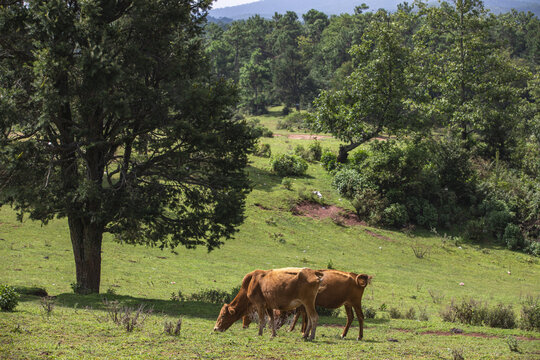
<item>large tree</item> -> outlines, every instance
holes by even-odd
[[[202,51],[201,32],[211,0],[188,1],[148,0],[54,0],[1,3],[0,11],[0,204],[10,204],[22,214],[46,222],[55,217],[67,217],[75,260],[78,289],[82,293],[99,292],[102,238],[106,231],[122,242],[165,247],[204,245],[210,250],[220,246],[223,240],[232,236],[243,219],[244,201],[249,185],[245,170],[247,154],[254,144],[254,135],[244,122],[231,120],[232,107],[236,101],[235,89],[228,82],[211,79]]]
[[[363,35],[360,45],[353,46],[350,52],[357,65],[351,75],[346,78],[342,89],[322,91],[318,98],[314,101],[314,114],[311,118],[311,125],[314,130],[331,133],[346,144],[340,146],[338,161],[345,162],[349,152],[363,143],[383,133],[394,133],[407,127],[419,119],[411,103],[413,85],[410,81],[412,77],[411,50],[405,43],[403,35],[404,27],[400,19],[401,11],[392,14],[380,9],[375,15]]]

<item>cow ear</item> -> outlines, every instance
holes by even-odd
[[[372,278],[365,274],[360,274],[362,275],[358,275],[356,279],[359,286],[364,287],[366,287],[371,279]]]
[[[233,308],[232,307],[228,307],[228,311],[230,315],[234,315],[236,312],[237,311]]]

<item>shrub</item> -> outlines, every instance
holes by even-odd
[[[316,306],[316,310],[318,315],[322,316],[337,317],[339,314],[339,309],[331,309],[319,306]]]
[[[321,159],[322,153],[322,149],[321,145],[319,141],[315,140],[315,141],[311,143],[308,147],[307,151],[310,161],[320,161]]]
[[[374,319],[376,316],[376,309],[372,307],[366,306],[362,306],[362,310],[365,319]]]
[[[480,302],[471,298],[469,299],[462,299],[461,303],[456,303],[452,300],[451,304],[446,309],[441,312],[441,316],[444,321],[455,322],[459,322],[471,325],[482,325],[487,317],[488,310],[486,306]]]
[[[351,166],[357,167],[361,166],[364,161],[369,157],[369,152],[366,150],[361,149],[356,151],[349,155],[348,160],[349,164],[353,165]]]
[[[533,240],[529,242],[525,249],[525,252],[534,256],[540,256],[540,242]]]
[[[291,190],[292,188],[292,180],[289,178],[283,178],[281,183],[284,188],[288,190]]]
[[[271,155],[271,149],[270,144],[262,143],[264,144],[258,144],[255,149],[254,154],[255,156],[262,157],[270,157]]]
[[[305,113],[297,112],[283,114],[287,116],[282,120],[278,120],[277,129],[285,129],[290,131],[294,131],[297,129],[301,129],[306,128],[306,117]]]
[[[480,210],[484,212],[485,223],[488,231],[494,236],[500,240],[504,233],[505,228],[512,219],[513,215],[509,210],[507,205],[504,201],[496,199],[487,199],[482,202],[480,206]]]
[[[389,206],[383,210],[381,220],[384,225],[394,227],[403,227],[407,223],[409,219],[406,207],[401,204],[394,203]]]
[[[18,304],[19,295],[14,288],[8,285],[0,285],[0,309],[3,311],[13,311]]]
[[[280,176],[300,176],[304,175],[307,170],[308,166],[307,162],[301,158],[295,155],[279,154],[274,157],[271,161],[271,167],[274,172]]]
[[[376,190],[369,188],[365,188],[356,193],[355,197],[352,201],[352,204],[356,211],[359,217],[367,220],[371,224],[376,224],[380,222],[382,216],[382,212],[386,205],[386,200],[379,195]]]
[[[320,160],[325,170],[330,171],[331,171],[335,170],[338,166],[337,159],[337,155],[328,150],[322,152],[321,158]]]
[[[508,249],[513,250],[517,250],[525,248],[525,240],[520,228],[514,224],[508,224],[506,227],[502,238]]]
[[[170,335],[177,336],[180,334],[182,323],[182,318],[179,318],[175,325],[173,322],[167,321],[164,322],[164,331],[165,333]]]
[[[474,219],[468,221],[465,225],[465,232],[464,236],[471,240],[478,241],[482,240],[486,237],[487,231],[484,219]]]
[[[389,309],[389,312],[390,318],[395,319],[401,319],[403,316],[400,310],[394,307],[393,307]]]
[[[411,320],[417,319],[416,318],[416,312],[414,308],[412,306],[404,315],[405,318]]]
[[[486,325],[493,327],[501,328],[506,329],[511,329],[516,327],[516,319],[514,311],[510,305],[506,306],[502,304],[498,304],[497,306],[488,310],[485,321]]]
[[[524,302],[522,306],[521,313],[520,328],[527,330],[533,330],[540,331],[540,299],[529,296]]]
[[[352,169],[348,168],[344,168],[335,174],[332,184],[338,191],[341,195],[349,199],[354,199],[355,195],[364,188],[368,187],[366,181],[360,174],[357,170]]]

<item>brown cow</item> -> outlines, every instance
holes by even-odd
[[[320,282],[321,272],[306,268],[286,268],[270,270],[255,270],[244,277],[240,291],[230,304],[224,304],[221,310],[213,331],[225,331],[235,322],[248,313],[250,307],[254,306],[257,310],[259,319],[264,319],[266,313],[271,318],[272,336],[276,335],[272,309],[285,311],[294,309],[300,306],[304,306],[307,314],[307,326],[303,337],[307,337],[309,332],[311,341],[315,336],[318,317],[315,308],[315,299]],[[264,321],[260,320],[259,325],[259,335],[263,334]]]
[[[358,317],[359,325],[359,333],[358,340],[361,340],[363,336],[363,326],[364,318],[361,306],[361,302],[364,290],[373,277],[365,274],[358,275],[358,274],[334,270],[318,270],[324,274],[316,299],[316,305],[331,309],[335,309],[344,305],[347,316],[347,322],[341,337],[345,337],[354,318],[352,309],[353,307]],[[296,314],[290,329],[291,332],[294,328],[299,316],[303,313],[303,309],[299,308]],[[303,321],[302,331],[305,331],[305,325]]]

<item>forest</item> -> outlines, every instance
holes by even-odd
[[[269,106],[284,104],[283,115],[288,116],[278,125],[287,129],[331,134],[342,142],[338,154],[319,147],[316,157],[334,177],[333,183],[343,197],[349,199],[359,215],[372,224],[392,227],[457,228],[469,239],[477,241],[493,240],[512,249],[539,255],[540,219],[540,78],[538,74],[540,55],[540,21],[534,14],[514,11],[496,15],[489,12],[479,0],[455,0],[435,7],[421,1],[400,4],[396,12],[372,11],[365,5],[356,7],[354,14],[328,15],[313,9],[300,17],[295,13],[275,14],[270,20],[257,16],[227,24],[209,23],[205,29],[206,52],[213,74],[237,84],[240,96],[238,116],[265,114]],[[296,149],[294,156],[308,158],[304,149]]]

